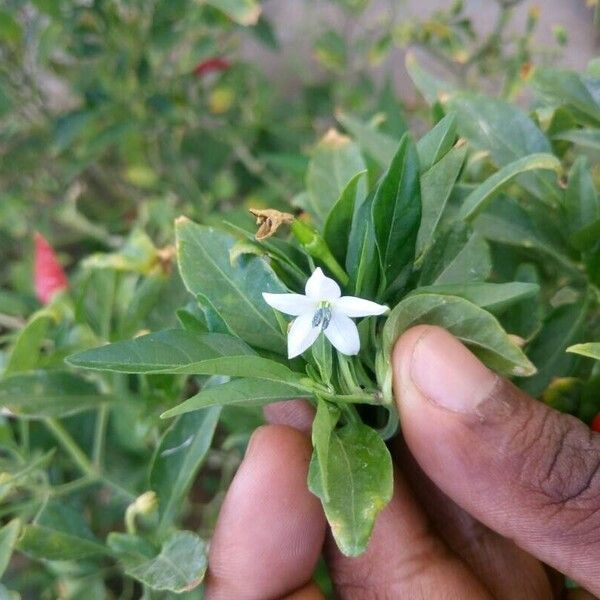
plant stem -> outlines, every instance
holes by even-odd
[[[65,450],[73,459],[85,476],[97,478],[97,471],[94,465],[64,427],[56,418],[45,418],[44,423],[57,440]]]
[[[94,441],[92,457],[94,466],[99,470],[101,469],[104,450],[107,424],[108,424],[109,408],[107,404],[104,404],[98,408],[95,426]]]

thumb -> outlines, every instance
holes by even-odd
[[[462,507],[489,527],[512,539],[521,547],[566,574],[596,594],[600,593],[598,566],[600,562],[600,435],[594,434],[579,420],[551,409],[522,392],[512,384],[491,372],[468,350],[445,330],[436,327],[420,326],[410,330],[397,342],[393,356],[395,396],[398,404],[404,437],[413,455],[433,482]]]

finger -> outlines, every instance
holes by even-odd
[[[552,585],[545,568],[541,562],[520,548],[512,541],[493,531],[467,513],[438,488],[423,472],[411,454],[402,438],[398,435],[393,448],[397,463],[402,465],[402,470],[408,481],[411,489],[430,519],[434,530],[488,588],[496,600],[525,600],[542,599],[558,597],[564,586],[564,576],[558,589]]]
[[[287,425],[310,436],[315,410],[308,401],[296,399],[298,400],[289,400],[272,403],[265,406],[263,410],[266,419],[268,423],[276,425]]]
[[[326,545],[326,556],[331,578],[341,600],[363,598],[402,598],[434,600],[452,598],[467,600],[491,599],[490,594],[477,580],[463,562],[447,548],[443,542],[432,532],[428,520],[415,501],[401,475],[395,471],[394,478],[394,495],[392,500],[377,518],[372,537],[364,554],[355,558],[349,558],[342,555],[331,538]]]
[[[311,451],[309,440],[295,429],[281,426],[264,426],[254,433],[244,459],[225,498],[210,547],[207,592],[207,599],[265,600],[271,598],[281,598],[309,584],[322,547],[325,529],[324,516],[318,499],[307,490],[306,481]]]
[[[440,328],[420,326],[403,335],[394,351],[394,388],[399,407],[404,435],[411,452],[432,481],[472,515],[502,535],[515,540],[518,545],[565,573],[595,593],[600,591],[597,567],[600,561],[600,439],[576,418],[561,414],[530,398],[510,383],[498,377],[486,368],[457,340]]]

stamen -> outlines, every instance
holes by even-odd
[[[321,329],[324,331],[328,326],[331,320],[332,316],[331,306],[329,302],[321,302],[319,306],[315,312],[312,323],[312,327],[317,327],[321,324]]]

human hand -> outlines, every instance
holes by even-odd
[[[311,580],[322,549],[339,598],[482,599],[532,600],[563,597],[563,579],[553,569],[565,573],[595,594],[600,594],[600,437],[575,418],[561,414],[534,400],[483,366],[470,352],[443,329],[421,325],[406,332],[398,342],[393,355],[395,393],[404,437],[391,444],[395,465],[395,491],[391,504],[379,515],[368,550],[357,559],[341,556],[329,534],[319,500],[307,490],[306,480],[311,451],[309,434],[312,415],[309,406],[297,401],[274,404],[265,410],[271,425],[260,428],[253,435],[244,460],[225,498],[210,550],[207,599],[272,599],[315,600],[324,597]],[[593,598],[588,592],[571,590],[568,598]]]

